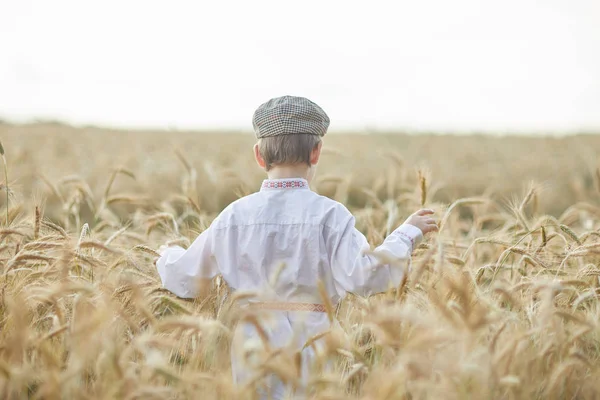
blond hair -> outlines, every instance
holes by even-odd
[[[291,164],[295,164],[302,163],[311,166],[310,160],[312,151],[321,143],[321,136],[310,134],[288,134],[262,138],[258,140],[258,145],[259,153],[265,162],[267,171],[271,169],[274,165]]]

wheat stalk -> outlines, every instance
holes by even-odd
[[[6,226],[10,225],[9,224],[9,189],[7,163],[5,155],[5,151],[1,141],[0,142],[0,154],[2,157],[4,168],[5,179],[6,201]]]
[[[427,190],[426,179],[424,175],[422,170],[418,170],[418,178],[420,190],[421,197],[420,198],[420,202],[421,206],[424,206],[426,202],[427,198]]]

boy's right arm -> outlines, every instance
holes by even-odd
[[[216,261],[213,256],[213,230],[209,228],[201,233],[187,250],[178,246],[162,248],[159,251],[160,257],[156,262],[157,269],[161,279],[164,288],[170,291],[180,298],[195,298],[198,294],[198,285],[202,279],[209,280],[218,274],[218,267]]]

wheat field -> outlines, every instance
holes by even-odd
[[[319,339],[324,345],[310,378],[311,399],[600,399],[600,268],[600,176],[598,160],[600,136],[582,135],[556,138],[380,134],[375,135],[331,134],[325,138],[324,152],[313,189],[346,204],[357,217],[357,225],[373,246],[421,205],[435,209],[441,232],[427,238],[414,253],[413,265],[401,287],[367,299],[350,296],[331,312],[336,324]],[[218,277],[195,301],[179,299],[162,289],[153,263],[156,248],[167,242],[187,246],[229,202],[257,190],[264,176],[251,157],[252,134],[235,132],[124,131],[95,128],[76,128],[51,122],[17,126],[0,123],[0,134],[8,176],[0,194],[0,397],[4,399],[251,399],[265,376],[275,373],[292,387],[298,383],[298,358],[292,349],[255,348],[253,356],[261,361],[252,385],[234,386],[230,378],[229,351],[234,325],[244,316],[236,306],[236,298]]]

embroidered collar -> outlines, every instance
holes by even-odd
[[[289,189],[308,189],[309,187],[307,180],[300,178],[294,178],[292,179],[268,179],[263,181],[261,188],[261,190],[266,190]]]

